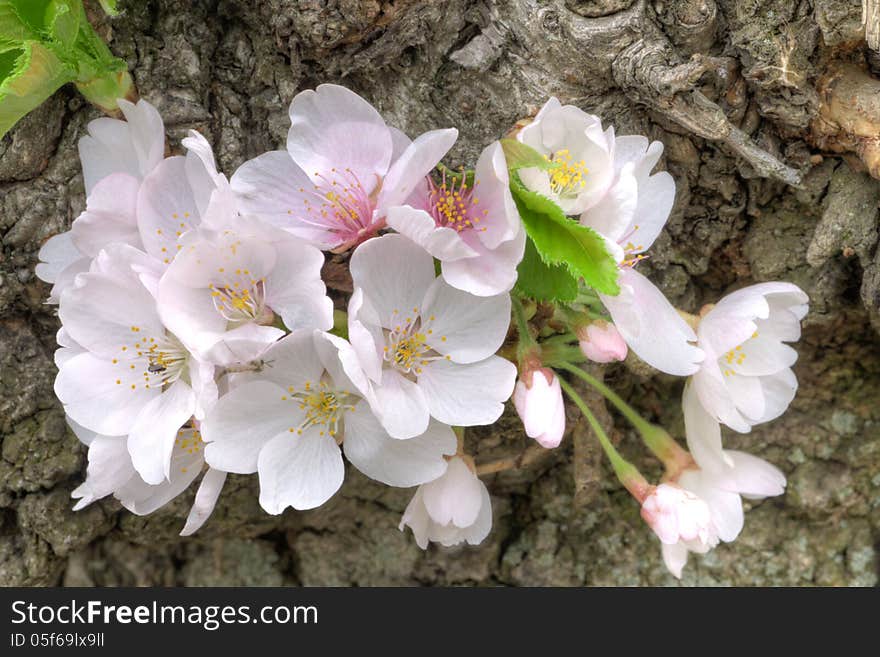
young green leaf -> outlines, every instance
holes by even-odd
[[[8,4],[16,14],[19,19],[28,29],[32,37],[43,34],[47,32],[47,26],[46,22],[48,9],[53,0],[5,0],[4,4]]]
[[[118,15],[119,11],[117,7],[117,0],[99,0],[99,1],[106,14],[113,16]]]
[[[513,172],[523,168],[537,168],[542,170],[546,170],[556,166],[554,163],[534,149],[514,139],[502,139],[500,142],[507,162],[508,170]]]
[[[518,275],[516,286],[516,290],[523,295],[539,301],[572,302],[578,294],[578,284],[577,280],[564,265],[553,265],[545,263],[538,253],[532,240],[527,238],[524,257],[517,269]]]
[[[0,83],[0,138],[4,135],[18,120],[37,107],[56,91],[59,87],[73,79],[74,73],[68,68],[48,49],[40,43],[28,41],[17,51],[8,50],[3,54],[7,56],[11,52],[16,53],[15,61],[9,69],[9,73]],[[4,60],[8,65],[8,58]]]
[[[50,39],[56,43],[65,53],[73,49],[79,32],[81,21],[85,20],[81,0],[53,0],[47,9],[45,20]]]
[[[560,208],[551,200],[524,187],[515,174],[511,179],[511,190],[524,226],[544,262],[552,264],[565,264],[574,275],[583,277],[586,283],[601,293],[615,295],[619,293],[617,282],[618,264],[608,251],[604,240],[599,233],[565,216]]]

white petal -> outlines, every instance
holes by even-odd
[[[142,183],[138,196],[137,205],[138,225],[143,243],[148,253],[166,264],[170,263],[177,253],[181,236],[199,224],[201,219],[196,200],[186,174],[186,157],[176,156],[164,160]]]
[[[738,494],[723,490],[717,487],[705,473],[698,473],[694,471],[687,471],[679,477],[681,485],[695,494],[709,505],[713,524],[717,531],[719,538],[726,542],[732,542],[738,536],[742,529],[744,521],[744,516],[741,499]]]
[[[211,347],[204,351],[204,357],[208,362],[223,366],[228,366],[252,361],[258,359],[266,350],[269,346],[284,336],[284,331],[275,327],[252,324],[245,324],[224,333]]]
[[[288,329],[305,328],[328,330],[333,327],[333,303],[326,294],[326,288],[321,278],[321,269],[324,263],[323,254],[314,247],[295,241],[287,241],[276,244],[277,261],[267,280],[267,304],[279,315]]]
[[[436,479],[446,471],[447,465],[444,455],[451,455],[455,453],[457,443],[455,435],[450,427],[432,421],[424,434],[405,440],[392,439],[373,415],[366,403],[362,401],[345,416],[345,435],[343,445],[346,456],[353,465],[371,478],[391,486],[406,487],[417,485]]]
[[[463,241],[458,232],[451,228],[436,225],[433,219],[426,211],[405,205],[389,208],[386,219],[387,225],[425,249],[431,256],[442,261],[447,261],[476,256],[477,252],[472,249]]]
[[[417,186],[436,166],[452,146],[458,135],[458,130],[452,129],[435,130],[424,133],[417,138],[391,166],[384,180],[377,204],[377,212],[381,217],[392,207],[403,204]]]
[[[521,221],[510,190],[507,164],[500,142],[496,141],[489,145],[481,152],[475,168],[475,198],[479,201],[479,205],[485,212],[480,224],[479,239],[486,248],[492,250],[517,236],[521,231]]]
[[[422,489],[425,506],[432,520],[439,525],[453,524],[461,528],[470,526],[476,521],[482,504],[481,483],[460,457],[450,459],[446,472],[442,477],[424,485]]]
[[[373,409],[383,426],[394,439],[409,439],[422,434],[427,430],[430,418],[429,411],[429,403],[421,387],[400,375],[396,370],[388,369],[383,371],[381,384],[374,388],[375,401]]]
[[[55,380],[55,393],[65,406],[65,410],[75,422],[88,429],[104,435],[115,436],[127,434],[141,409],[152,399],[160,393],[157,389],[144,389],[142,370],[130,370],[127,366],[99,359],[90,353],[82,353],[64,363]]]
[[[390,164],[393,147],[392,136],[380,114],[365,100],[345,87],[324,83],[313,90],[303,91],[294,98],[290,107],[291,128],[288,134],[287,149],[293,161],[310,176],[315,184],[322,182],[320,175],[327,175],[334,169],[341,171],[348,169],[354,172],[366,187],[366,192],[370,194],[377,178],[385,175]]]
[[[201,434],[208,444],[205,449],[205,459],[210,466],[227,472],[247,474],[257,471],[259,453],[266,444],[281,433],[288,440],[293,440],[294,433],[289,430],[298,426],[302,416],[295,404],[288,399],[282,400],[287,395],[285,389],[266,381],[253,381],[236,388],[219,399],[201,424]]]
[[[261,359],[264,364],[260,372],[248,375],[255,380],[271,381],[285,391],[290,385],[297,389],[302,389],[307,381],[314,383],[320,380],[325,368],[315,348],[314,331],[307,329],[300,329],[292,332],[272,345],[262,354]]]
[[[187,137],[183,139],[181,143],[187,150],[185,167],[187,179],[192,190],[193,195],[200,216],[204,216],[208,208],[209,201],[219,182],[222,177],[218,172],[212,148],[204,136],[194,130],[190,130]]]
[[[414,307],[420,307],[428,289],[435,279],[433,260],[421,247],[401,235],[387,235],[366,241],[356,249],[350,260],[350,269],[355,287],[362,288],[365,296],[378,314],[383,326],[390,329],[399,319],[398,314],[410,312]]]
[[[636,214],[638,202],[639,186],[634,174],[632,164],[622,170],[620,177],[611,189],[592,207],[580,215],[579,221],[583,225],[591,227],[602,235],[615,242],[630,243],[636,248],[639,243],[629,238]],[[639,252],[645,248],[637,250],[633,252]]]
[[[661,544],[661,551],[664,563],[671,574],[678,579],[681,579],[683,569],[687,562],[688,558],[688,550],[684,543],[680,542],[673,545]]]
[[[97,435],[91,442],[88,452],[88,460],[87,477],[84,483],[71,493],[73,498],[83,498],[74,506],[74,510],[78,510],[97,500],[113,493],[124,485],[136,474],[127,451],[125,438],[121,436],[112,437]]]
[[[480,510],[476,519],[472,525],[464,530],[461,537],[471,545],[478,545],[483,542],[490,532],[492,527],[492,518],[491,499],[488,491],[482,481],[478,480],[480,487],[481,503]]]
[[[660,172],[639,183],[638,192],[638,203],[634,219],[633,231],[626,240],[636,246],[632,253],[639,253],[650,248],[659,235],[667,221],[675,201],[675,181],[668,172]]]
[[[476,257],[442,263],[442,274],[445,281],[456,288],[478,296],[491,296],[507,292],[512,289],[517,279],[517,268],[523,257],[526,239],[526,232],[522,230],[511,240],[503,243],[493,250],[482,248]]]
[[[144,406],[130,430],[127,443],[134,467],[147,484],[159,484],[169,476],[172,452],[181,427],[191,418],[195,410],[195,396],[191,387],[182,381],[178,380]]]
[[[214,509],[226,479],[227,473],[209,468],[202,479],[196,494],[194,502],[183,529],[180,533],[181,536],[188,536],[194,533],[207,521]]]
[[[752,498],[761,498],[782,495],[785,489],[787,479],[780,470],[765,460],[744,452],[731,450],[726,453],[733,463],[733,469],[727,473],[727,478],[715,480],[718,486],[727,490]]]
[[[316,426],[298,435],[280,435],[273,439],[260,451],[258,468],[260,483],[260,504],[269,514],[278,515],[288,506],[301,510],[315,508],[327,501],[341,486],[344,475],[344,463],[338,446],[330,435],[321,435]]]
[[[503,411],[505,402],[512,394],[516,378],[516,365],[500,357],[492,356],[485,360],[470,364],[458,364],[443,360],[435,361],[425,366],[418,380],[418,387],[423,391],[432,416],[442,422],[454,426],[488,425],[496,421]]]
[[[428,541],[428,534],[432,522],[424,505],[423,498],[423,487],[419,487],[405,510],[398,528],[403,531],[405,526],[409,526],[412,530],[417,544],[423,550],[427,549]]]
[[[698,465],[703,468],[718,470],[725,470],[733,465],[723,450],[721,430],[718,421],[704,409],[692,383],[689,381],[685,384],[682,402],[687,442],[689,449]]]
[[[755,423],[763,423],[779,417],[788,407],[792,401],[798,389],[798,383],[792,369],[786,369],[772,375],[759,378],[764,404],[764,412],[760,417],[756,418]]]
[[[421,330],[427,332],[426,341],[432,348],[441,354],[450,356],[453,361],[461,363],[470,363],[482,360],[495,353],[504,342],[510,323],[511,300],[507,293],[489,297],[478,297],[454,288],[439,277],[433,282],[426,295],[420,313],[422,321]]]
[[[349,302],[348,313],[348,327],[349,339],[361,366],[370,379],[377,382],[381,380],[382,366],[382,357],[380,353],[384,340],[377,313],[373,312],[371,307],[367,307],[362,288],[356,288]]]
[[[114,242],[127,244],[141,249],[141,241],[137,226],[136,211],[139,183],[137,179],[127,174],[120,173],[110,175],[99,182],[87,199],[87,209],[73,223],[71,233],[74,244],[80,252],[93,258],[104,248]]]
[[[71,231],[65,231],[49,238],[43,245],[38,253],[38,257],[41,262],[35,268],[36,275],[42,280],[49,283],[54,283],[61,272],[82,258],[85,254],[81,253],[74,243]]]
[[[696,338],[694,332],[660,291],[646,278],[631,268],[622,268],[618,280],[621,290],[618,296],[599,295],[609,311],[618,330],[635,353],[648,364],[666,373],[683,376],[695,373],[704,357],[703,351],[691,344]]]

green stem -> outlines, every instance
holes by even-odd
[[[519,340],[521,347],[527,347],[534,346],[536,343],[530,332],[528,323],[522,303],[516,296],[511,296],[513,314],[517,327],[519,336]]]
[[[587,420],[609,459],[618,478],[625,487],[640,501],[644,499],[649,485],[636,467],[624,459],[616,449],[595,416],[586,403],[567,381],[559,377],[559,381],[562,388],[569,397],[577,406]]]
[[[640,434],[644,443],[656,457],[660,459],[669,470],[679,467],[685,462],[690,460],[689,454],[678,445],[663,428],[651,423],[646,420],[609,387],[582,369],[568,363],[561,363],[557,366],[580,378],[594,388],[604,396],[630,421]]]

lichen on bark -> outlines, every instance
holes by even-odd
[[[647,134],[667,144],[661,166],[674,174],[678,191],[673,216],[643,269],[676,304],[692,312],[736,286],[767,280],[792,280],[812,296],[798,361],[799,394],[787,415],[746,435],[726,435],[728,444],[772,460],[790,480],[786,496],[752,505],[740,539],[688,564],[683,584],[876,585],[880,511],[880,255],[877,249],[877,182],[871,178],[870,145],[834,99],[828,71],[859,71],[853,77],[870,86],[880,77],[877,57],[865,46],[859,0],[605,0],[592,2],[567,0],[198,0],[123,1],[118,18],[96,17],[98,30],[128,63],[141,95],[157,106],[166,121],[172,149],[191,127],[214,143],[220,166],[229,174],[246,159],[285,144],[288,104],[297,91],[326,81],[346,84],[376,105],[389,122],[412,134],[438,127],[458,126],[462,136],[446,164],[474,163],[479,150],[553,95],[605,117],[621,133]],[[375,485],[351,470],[341,493],[319,510],[269,517],[258,507],[254,477],[232,477],[212,518],[194,538],[177,537],[191,500],[185,496],[146,519],[130,515],[109,499],[74,514],[67,495],[83,476],[84,456],[52,392],[55,313],[43,302],[49,290],[33,274],[37,250],[49,236],[67,228],[85,204],[75,145],[95,111],[64,88],[0,142],[0,585],[307,585],[326,584],[615,585],[676,583],[662,565],[656,540],[639,519],[637,507],[616,482],[574,409],[563,446],[520,469],[487,477],[495,512],[494,531],[480,548],[420,550],[396,525],[412,492]],[[681,438],[680,382],[629,362],[602,374],[643,412]],[[528,445],[515,416],[508,412],[496,426],[467,431],[478,462],[518,453]],[[660,474],[620,416],[603,411],[602,418],[620,448],[647,473]]]

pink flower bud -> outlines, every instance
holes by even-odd
[[[545,368],[524,371],[516,385],[513,395],[513,400],[516,410],[523,422],[526,434],[546,448],[556,448],[560,443],[565,430],[565,409],[559,381],[552,371]]]
[[[689,491],[675,484],[663,483],[656,487],[643,501],[641,511],[642,516],[664,544],[673,545],[681,541],[695,541],[697,545],[706,546],[717,543],[717,539],[713,540],[715,532],[712,522],[710,509],[706,502]]]
[[[626,342],[613,324],[601,320],[597,320],[579,329],[577,333],[580,349],[587,358],[598,363],[606,363],[625,360],[628,350]]]

